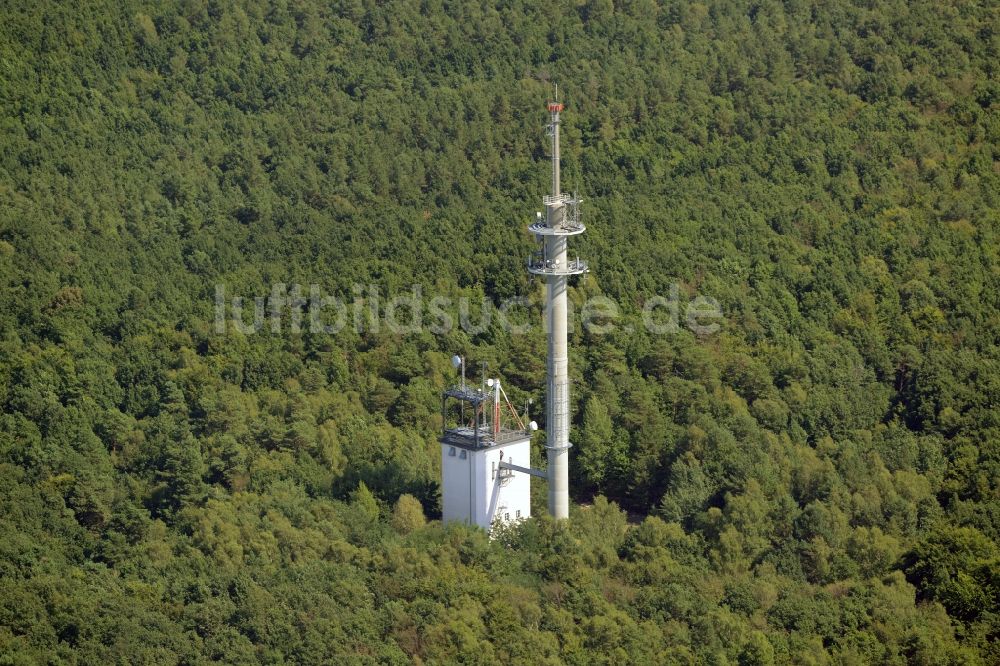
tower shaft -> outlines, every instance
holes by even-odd
[[[546,312],[548,335],[546,417],[549,494],[549,511],[556,518],[567,518],[569,511],[568,481],[570,410],[570,395],[568,371],[568,325],[567,288],[569,277],[589,272],[586,263],[578,259],[569,260],[567,251],[568,237],[583,233],[586,227],[580,222],[579,197],[563,194],[560,188],[560,113],[564,106],[558,102],[549,102],[548,107],[550,115],[549,133],[552,141],[552,193],[543,197],[546,213],[544,221],[540,219],[528,227],[542,243],[541,250],[528,260],[528,271],[546,280]]]
[[[567,331],[567,275],[553,274],[547,276],[548,354],[547,371],[547,449],[549,480],[549,493],[548,502],[550,514],[557,519],[567,518],[569,511],[568,487],[569,427],[569,393]],[[565,217],[560,188],[560,116],[561,104],[550,104],[552,147],[552,205],[547,206],[546,223],[549,228],[557,228]],[[567,236],[549,234],[545,239],[545,256],[556,267],[567,267]]]
[[[556,518],[567,518],[569,509],[568,487],[569,419],[569,383],[568,374],[566,276],[549,278],[547,289],[549,338],[548,342],[547,387],[547,449],[549,481],[549,512]],[[565,252],[565,242],[563,242],[563,255]]]

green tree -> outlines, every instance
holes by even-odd
[[[422,506],[416,498],[408,494],[402,494],[395,504],[391,521],[392,527],[397,531],[403,534],[407,534],[423,526],[426,521]]]

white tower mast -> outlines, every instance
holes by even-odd
[[[579,259],[567,260],[567,237],[583,233],[585,227],[580,223],[579,198],[575,195],[562,194],[560,187],[560,114],[564,105],[557,100],[547,104],[550,117],[548,131],[552,144],[552,193],[542,198],[546,209],[545,220],[536,222],[528,227],[542,242],[542,250],[529,259],[528,269],[532,274],[544,276],[547,285],[546,304],[548,323],[547,403],[547,444],[549,495],[549,511],[556,519],[567,518],[569,511],[568,483],[569,427],[569,395],[567,329],[567,298],[566,289],[569,276],[587,273],[587,264]]]

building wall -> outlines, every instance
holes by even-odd
[[[442,499],[443,521],[460,520],[488,529],[495,520],[513,522],[530,517],[530,475],[516,472],[506,479],[501,476],[499,467],[501,450],[505,461],[524,467],[530,467],[530,438],[519,441],[482,450],[468,451],[465,459],[461,458],[462,449],[455,446],[455,455],[450,455],[452,446],[442,445]]]
[[[468,457],[464,459],[460,455],[463,449],[442,444],[442,484],[441,488],[442,504],[442,518],[445,522],[455,520],[470,523],[473,510],[471,499],[472,495],[472,452],[466,452]]]

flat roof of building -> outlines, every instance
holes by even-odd
[[[468,449],[485,449],[508,444],[531,438],[531,431],[502,428],[495,434],[491,429],[480,427],[477,433],[475,428],[464,426],[445,430],[441,439],[441,443]]]

